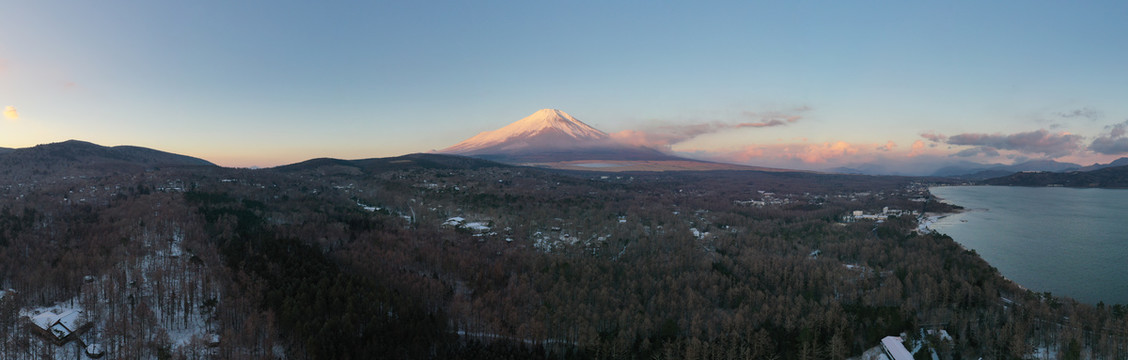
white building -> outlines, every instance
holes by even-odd
[[[884,352],[890,360],[913,360],[913,355],[904,347],[901,337],[891,336],[887,336],[881,340],[881,345]]]

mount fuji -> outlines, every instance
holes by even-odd
[[[647,147],[632,146],[614,141],[608,134],[593,127],[560,110],[552,109],[542,109],[520,120],[496,130],[483,132],[466,140],[437,152],[468,156],[509,163],[541,163],[584,160],[650,161],[684,160]]]
[[[542,109],[520,120],[498,129],[484,132],[437,152],[448,154],[461,155],[511,164],[530,165],[567,169],[615,171],[713,170],[726,169],[764,169],[736,165],[715,163],[681,158],[647,147],[625,144],[612,139],[608,134],[593,127],[560,110],[552,109]]]

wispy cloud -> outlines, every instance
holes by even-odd
[[[746,111],[741,114],[748,121],[737,123],[732,123],[716,121],[684,125],[665,125],[648,127],[641,130],[626,130],[609,135],[614,139],[625,144],[663,149],[667,149],[672,145],[690,140],[702,135],[744,128],[763,128],[785,126],[797,122],[802,119],[802,113],[811,110],[806,105],[786,112],[756,112]]]
[[[749,127],[753,128],[770,127],[785,125],[788,123],[778,119],[772,119],[772,120],[761,122],[754,122],[742,123],[731,126],[734,128],[744,128]],[[796,120],[790,120],[787,122],[793,122]]]
[[[955,135],[948,137],[946,143],[952,145],[971,146],[982,147],[977,154],[990,153],[986,148],[997,150],[1010,150],[1030,154],[1042,154],[1051,158],[1056,158],[1072,154],[1081,148],[1084,137],[1066,132],[1052,133],[1044,129],[1034,131],[1010,134],[997,134],[967,133]]]
[[[894,150],[897,146],[893,141],[889,141],[885,144],[879,146],[875,149],[881,151],[886,151],[886,152]]]
[[[691,127],[668,127],[663,127],[646,130],[626,130],[610,134],[611,138],[619,142],[636,146],[644,146],[664,149],[673,144],[685,141],[702,134],[708,133],[710,131],[699,131]]]
[[[1124,122],[1107,126],[1106,131],[1094,139],[1088,148],[1091,151],[1102,154],[1111,155],[1116,155],[1128,153],[1128,137],[1124,137],[1128,132],[1128,119]]]
[[[783,125],[785,123],[792,123],[796,122],[802,118],[801,114],[811,110],[810,106],[801,106],[785,111],[774,111],[760,112],[744,111],[743,115],[752,119],[758,119],[760,122],[750,123],[745,123],[740,127],[759,127]]]
[[[4,108],[3,113],[4,117],[10,120],[18,120],[19,118],[19,114],[17,110],[14,106],[9,105]]]
[[[1083,108],[1062,112],[1053,113],[1058,117],[1066,119],[1079,119],[1098,120],[1103,117],[1103,113],[1101,111],[1094,109],[1090,107],[1083,107]]]
[[[928,131],[930,132],[925,132],[920,134],[921,137],[928,140],[932,142],[944,142],[947,140],[947,136],[937,133],[933,131]]]

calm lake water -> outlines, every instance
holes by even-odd
[[[947,201],[964,207],[967,211],[940,219],[930,227],[934,230],[948,235],[966,247],[975,251],[1005,276],[1030,290],[1072,297],[1079,301],[1094,304],[1098,302],[1128,304],[1128,190],[978,186],[931,187],[932,194]]]

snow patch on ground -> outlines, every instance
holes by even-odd
[[[459,226],[464,223],[466,219],[462,217],[452,217],[448,219],[442,224],[445,226]]]
[[[490,227],[485,223],[479,222],[471,222],[463,225],[463,228],[464,227],[473,231],[489,231]]]
[[[366,211],[373,212],[383,209],[381,207],[371,206],[357,201],[357,203],[356,204],[364,210]]]
[[[455,216],[448,219],[441,225],[459,228],[463,228],[478,233],[484,233],[490,231],[491,228],[488,224],[488,222],[483,222],[479,221],[475,222],[467,222],[467,218]]]

